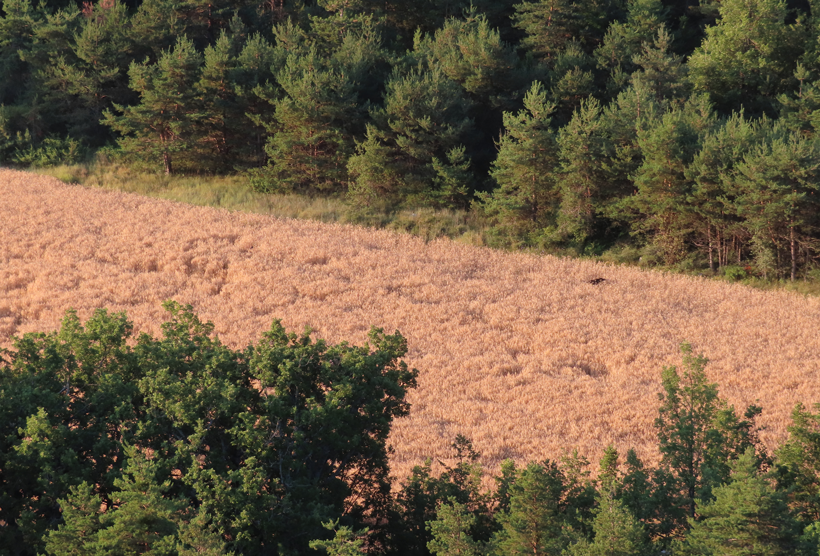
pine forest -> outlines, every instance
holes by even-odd
[[[0,0],[0,165],[24,171],[69,166],[122,168],[155,176],[223,177],[255,194],[343,202],[349,222],[376,224],[401,211],[438,211],[481,222],[481,248],[379,232],[200,209],[75,186],[0,167],[0,556],[668,556],[817,556],[820,552],[820,404],[816,398],[818,300],[706,280],[713,275],[773,283],[820,282],[820,4],[812,0],[36,0]],[[620,261],[696,275],[687,278],[542,255],[597,258],[617,252]],[[521,434],[505,419],[513,407],[532,430]],[[685,333],[668,365],[670,336]],[[580,440],[570,433],[597,428]],[[436,445],[447,434],[446,456]]]

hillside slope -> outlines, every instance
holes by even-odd
[[[252,342],[279,317],[290,330],[309,326],[329,341],[363,342],[370,325],[403,332],[410,345],[408,363],[420,370],[419,388],[411,394],[412,415],[395,424],[393,470],[401,477],[426,456],[443,457],[457,432],[471,437],[493,467],[507,456],[522,459],[554,457],[573,447],[594,460],[611,441],[623,452],[632,446],[649,459],[655,458],[653,428],[662,366],[678,363],[678,344],[685,340],[712,359],[707,371],[734,405],[760,402],[768,442],[782,440],[794,402],[820,402],[820,300],[782,292],[764,292],[735,285],[581,261],[505,253],[442,241],[426,243],[414,237],[382,231],[229,212],[62,184],[55,179],[0,169],[0,345],[8,347],[12,335],[57,328],[65,309],[73,307],[86,319],[97,306],[127,311],[139,331],[157,334],[164,315],[159,303],[170,298],[193,305],[202,318],[213,321],[221,339],[234,347]],[[595,286],[588,281],[601,277],[607,280]]]

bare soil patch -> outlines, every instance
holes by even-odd
[[[793,404],[820,402],[820,300],[783,292],[767,292],[731,284],[583,261],[505,253],[444,240],[431,242],[391,232],[231,212],[64,184],[51,178],[0,169],[0,345],[9,347],[12,335],[56,329],[65,310],[73,306],[84,320],[98,307],[127,311],[138,331],[157,335],[165,316],[159,304],[167,298],[191,304],[202,318],[213,321],[219,337],[234,348],[254,342],[276,317],[290,329],[314,328],[316,337],[362,344],[371,325],[403,333],[411,346],[407,362],[421,371],[418,389],[411,394],[412,415],[396,423],[392,436],[394,473],[403,476],[426,456],[443,457],[457,432],[470,436],[492,467],[508,456],[520,460],[553,458],[574,447],[594,461],[611,441],[621,452],[631,447],[652,461],[656,458],[654,429],[662,366],[679,363],[678,345],[685,340],[712,359],[706,373],[720,384],[721,394],[739,407],[757,401],[764,407],[765,440],[771,444],[783,440]]]

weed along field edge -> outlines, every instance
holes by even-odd
[[[740,409],[753,402],[762,406],[763,439],[771,445],[784,439],[793,404],[820,402],[820,299],[700,279],[583,261],[502,252],[441,240],[428,243],[405,234],[309,221],[287,220],[202,207],[64,184],[53,178],[0,169],[0,345],[8,348],[14,335],[57,328],[66,309],[75,308],[84,320],[98,307],[127,312],[137,331],[158,335],[165,316],[160,303],[169,298],[192,306],[203,319],[213,321],[220,340],[236,348],[256,340],[278,317],[289,330],[314,329],[314,337],[363,344],[371,325],[402,333],[409,342],[408,364],[420,370],[419,387],[410,395],[411,415],[396,422],[391,436],[393,472],[400,478],[425,457],[444,457],[456,433],[468,436],[492,467],[505,458],[527,460],[559,457],[564,446],[574,446],[593,462],[613,439],[620,452],[634,447],[640,456],[655,461],[655,420],[662,367],[679,363],[679,343],[686,341],[710,359],[706,374],[719,384],[721,394]]]

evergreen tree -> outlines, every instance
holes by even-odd
[[[181,38],[173,49],[164,52],[157,63],[132,64],[129,70],[131,88],[140,94],[140,104],[133,106],[113,105],[121,115],[116,115],[111,111],[106,111],[103,122],[122,135],[119,144],[124,151],[148,162],[161,161],[166,174],[174,173],[174,158],[193,147],[195,140],[195,123],[201,118],[196,93],[196,84],[199,78],[202,64],[202,55],[196,51],[192,42]]]
[[[370,110],[374,123],[368,126],[366,139],[358,145],[357,152],[349,161],[348,168],[355,180],[350,190],[350,199],[363,207],[378,204],[395,205],[402,202],[413,204],[429,197],[437,175],[432,159],[443,160],[453,148],[466,144],[473,129],[473,122],[468,116],[470,104],[461,87],[437,69],[426,70],[417,68],[404,73],[397,68],[386,84],[384,106]]]
[[[626,0],[626,15],[623,21],[614,21],[608,27],[600,45],[594,52],[599,67],[607,70],[610,74],[609,91],[613,97],[628,85],[628,76],[635,71],[634,58],[640,55],[645,43],[651,43],[663,27],[669,13],[660,0]]]
[[[674,103],[682,103],[687,96],[686,67],[682,62],[683,58],[671,52],[671,36],[663,26],[658,32],[653,44],[644,43],[641,53],[634,56],[632,61],[640,70],[632,75],[632,80],[639,84],[644,84],[646,88],[654,92],[657,104]]]
[[[590,52],[597,46],[610,18],[610,5],[606,2],[595,0],[532,0],[515,5],[514,25],[526,34],[521,44],[538,57],[550,59],[554,58],[570,40],[577,40]]]
[[[594,538],[592,542],[584,540],[571,545],[565,553],[571,556],[640,556],[646,553],[647,549],[646,533],[643,526],[615,496],[612,489],[603,490],[592,526],[594,533]]]
[[[559,239],[570,238],[581,244],[595,234],[600,210],[612,193],[608,174],[605,168],[606,160],[612,153],[601,123],[601,105],[595,98],[583,102],[568,124],[559,131],[558,138],[560,165],[559,187],[561,197],[558,230]]]
[[[675,367],[665,368],[663,372],[663,393],[659,395],[661,406],[655,423],[663,465],[670,469],[678,485],[688,517],[695,518],[698,504],[695,500],[709,501],[712,497],[712,489],[727,480],[729,475],[729,461],[758,444],[753,419],[762,411],[757,406],[749,406],[742,420],[737,417],[734,408],[718,397],[717,384],[709,383],[704,371],[708,360],[701,355],[694,356],[690,345],[682,344],[684,371],[680,375]]]
[[[739,214],[743,217],[757,247],[757,264],[763,273],[776,272],[789,260],[788,275],[792,281],[796,280],[799,261],[813,254],[811,238],[816,225],[816,199],[814,195],[820,176],[820,148],[816,141],[798,133],[786,133],[775,127],[762,143],[748,153],[737,167],[735,182],[739,194],[736,202]]]
[[[557,160],[557,149],[555,133],[550,127],[553,105],[547,102],[547,95],[540,82],[534,82],[524,99],[524,110],[517,113],[504,112],[504,132],[499,141],[499,154],[491,170],[491,175],[500,187],[491,193],[479,195],[483,203],[483,209],[495,222],[496,229],[506,241],[529,243],[534,243],[544,228],[551,224],[558,198],[555,183]]]
[[[718,108],[725,111],[736,110],[743,106],[748,112],[755,114],[772,110],[773,102],[777,95],[789,89],[791,78],[806,41],[806,32],[800,21],[788,23],[788,8],[783,0],[726,0],[719,4],[720,18],[715,26],[707,28],[706,37],[701,45],[691,56],[688,63],[689,71],[695,91],[708,94]]]
[[[755,122],[749,120],[741,113],[733,113],[730,117],[722,121],[712,130],[707,132],[701,142],[700,149],[687,169],[686,176],[695,183],[687,203],[693,208],[697,221],[694,226],[693,244],[705,252],[710,270],[714,271],[729,264],[731,255],[739,264],[744,242],[748,239],[748,231],[739,215],[736,202],[739,192],[735,186],[734,176],[737,165],[743,158],[765,135],[768,125],[765,121]]]
[[[632,217],[634,228],[647,234],[660,253],[664,263],[670,265],[679,262],[687,252],[686,245],[692,224],[687,209],[686,200],[692,189],[692,182],[687,177],[685,171],[699,149],[701,137],[713,124],[714,117],[709,104],[704,97],[694,97],[682,109],[672,109],[656,122],[652,122],[638,132],[638,143],[644,159],[635,176],[636,195],[624,200],[622,206],[634,212]]]
[[[709,501],[697,500],[698,520],[690,518],[691,530],[677,552],[684,554],[740,556],[772,556],[798,553],[797,535],[799,531],[788,507],[785,493],[774,490],[769,480],[758,472],[758,455],[749,447],[731,466],[731,481],[713,489],[714,500]]]
[[[776,474],[778,481],[778,490],[789,492],[789,500],[796,517],[806,526],[812,523],[820,522],[820,405],[814,405],[815,413],[798,402],[791,414],[792,423],[788,428],[789,436],[776,452]]]
[[[482,553],[480,544],[471,538],[471,529],[475,526],[476,517],[463,505],[452,499],[439,504],[435,520],[428,522],[427,528],[433,538],[427,545],[430,552],[437,556],[478,556]]]
[[[164,496],[171,485],[170,479],[162,480],[163,475],[170,475],[170,469],[164,469],[162,464],[154,460],[150,460],[136,448],[130,447],[125,449],[127,462],[123,469],[123,477],[114,481],[118,491],[113,494],[114,507],[100,516],[102,527],[97,533],[93,546],[98,553],[110,554],[114,553],[126,556],[148,553],[173,555],[175,551],[177,527],[176,516],[185,506],[185,501],[170,499]]]
[[[780,105],[780,120],[790,131],[797,131],[810,136],[815,136],[820,125],[820,82],[811,79],[811,74],[806,67],[798,63],[794,75],[799,84],[795,97],[783,92],[777,99]]]
[[[568,543],[563,527],[563,517],[559,511],[564,487],[562,474],[554,463],[547,462],[543,465],[532,463],[521,470],[511,488],[509,510],[499,515],[498,520],[502,527],[493,540],[496,553],[515,556],[533,555],[531,556],[560,555]]]

